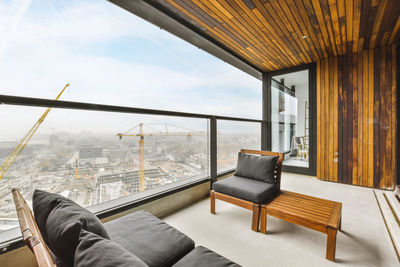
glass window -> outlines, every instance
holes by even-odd
[[[0,181],[0,231],[18,226],[16,222],[16,212],[11,193],[11,188],[18,188],[29,203],[36,188],[60,194],[73,200],[83,206],[87,207],[115,199],[190,179],[209,177],[209,166],[208,123],[207,119],[196,119],[173,117],[124,114],[115,113],[57,109],[52,108],[26,147],[10,166]],[[0,138],[0,162],[4,163],[20,141],[47,108],[40,108],[0,105],[0,117],[3,125]]]
[[[225,120],[217,120],[217,163],[218,173],[236,168],[238,152],[242,149],[248,149],[261,150],[261,124],[252,122],[229,121]]]
[[[307,70],[272,77],[271,90],[271,103],[272,151],[278,151],[284,153],[284,165],[288,165],[309,168],[309,103],[308,70]]]
[[[85,1],[45,0],[41,1],[0,1],[0,90],[1,94],[54,99],[67,82],[71,84],[59,99],[64,100],[124,106],[252,118],[261,119],[261,81],[145,21],[109,2],[91,0]],[[38,188],[64,195],[86,207],[180,181],[209,176],[208,120],[59,109],[52,109],[19,156],[12,163],[0,183],[0,231],[16,226],[16,215],[10,189],[14,187],[19,188],[26,200],[31,200],[34,189]],[[0,164],[3,164],[46,109],[30,107],[0,105],[0,118],[2,127],[0,135]],[[221,123],[219,127],[221,146],[221,160],[227,160],[225,165],[221,163],[222,168],[235,167],[236,155],[240,148],[259,148],[260,126],[246,128],[239,124],[232,128]],[[117,133],[125,133],[120,140]]]

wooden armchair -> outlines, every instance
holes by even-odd
[[[215,215],[215,199],[222,200],[249,210],[253,210],[251,230],[258,231],[260,212],[260,205],[266,203],[267,203],[280,194],[281,174],[281,170],[283,158],[283,153],[264,151],[242,149],[240,152],[246,154],[252,154],[264,156],[277,156],[278,158],[273,174],[273,183],[269,183],[262,181],[245,177],[235,176],[235,175],[214,183],[210,195],[210,212]]]
[[[39,267],[56,267],[51,256],[49,250],[44,241],[39,230],[30,208],[18,190],[14,188],[12,191],[14,202],[16,209],[22,235],[24,241],[34,254],[37,261]]]

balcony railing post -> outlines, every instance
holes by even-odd
[[[263,121],[261,127],[261,149],[270,151],[272,146],[271,143],[271,75],[268,73],[264,73],[262,79],[262,119]]]
[[[211,186],[217,179],[217,121],[216,119],[213,115],[210,119],[210,168],[211,182]]]

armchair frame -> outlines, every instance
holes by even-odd
[[[39,267],[56,267],[50,254],[49,250],[44,241],[39,229],[33,216],[32,212],[30,208],[26,202],[23,197],[17,189],[13,188],[12,192],[14,203],[16,208],[23,240],[33,253],[35,256],[37,263]]]
[[[215,198],[238,206],[253,211],[252,216],[252,224],[251,229],[257,232],[259,228],[260,210],[260,204],[234,197],[211,190],[210,195],[210,212],[215,215]],[[253,150],[245,149],[240,150],[241,153],[261,155],[270,156],[279,156],[274,173],[274,178],[275,184],[278,188],[280,193],[281,178],[281,174],[283,158],[283,153],[266,151]]]

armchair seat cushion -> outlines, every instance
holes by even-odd
[[[233,176],[224,179],[214,183],[212,188],[217,192],[238,198],[256,203],[267,203],[280,193],[279,192],[278,188],[273,184],[260,181],[255,179],[245,178],[233,175]]]
[[[171,226],[146,211],[138,211],[103,224],[112,241],[116,243],[139,258],[150,267],[155,266],[171,266],[195,248],[193,240]]]
[[[177,263],[172,267],[186,267],[190,266],[203,267],[241,267],[235,263],[216,253],[204,247],[200,246],[197,247],[184,257]]]

